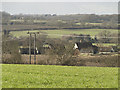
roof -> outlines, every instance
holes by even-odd
[[[99,51],[102,52],[110,52],[114,49],[111,47],[99,47]]]
[[[93,46],[91,42],[81,42],[83,43],[79,42],[76,42],[76,43],[78,47],[78,49],[91,47]]]

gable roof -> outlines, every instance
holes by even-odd
[[[86,48],[91,47],[93,46],[91,42],[81,42],[83,43],[79,42],[74,43],[76,44],[79,50],[82,48]]]

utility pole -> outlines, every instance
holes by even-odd
[[[29,34],[29,62],[31,65],[31,33],[29,33],[29,30],[27,34]]]
[[[34,64],[36,64],[36,52],[37,54],[36,49],[36,34],[39,34],[39,32],[30,32],[26,33],[29,34],[29,60],[31,65],[31,39],[32,33],[34,36]]]
[[[37,54],[36,49],[36,33],[34,33],[34,64],[36,64],[36,52]]]

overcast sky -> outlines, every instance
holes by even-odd
[[[120,0],[0,0],[3,2],[119,2]]]
[[[8,1],[6,0],[6,2],[3,2],[2,3],[2,11],[4,11],[8,12],[12,14],[17,14],[21,13],[26,14],[60,14],[58,15],[67,14],[114,14],[118,13],[118,4],[117,0],[114,0],[117,2],[113,2],[113,0],[108,0],[112,2],[33,2],[30,0],[32,2],[7,2]],[[94,1],[96,0],[91,0]],[[46,1],[48,0],[44,0]],[[74,0],[70,0],[72,1]]]

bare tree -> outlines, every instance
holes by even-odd
[[[111,39],[111,32],[106,30],[103,31],[98,34],[98,35],[100,39],[100,42],[105,43],[109,43]]]

